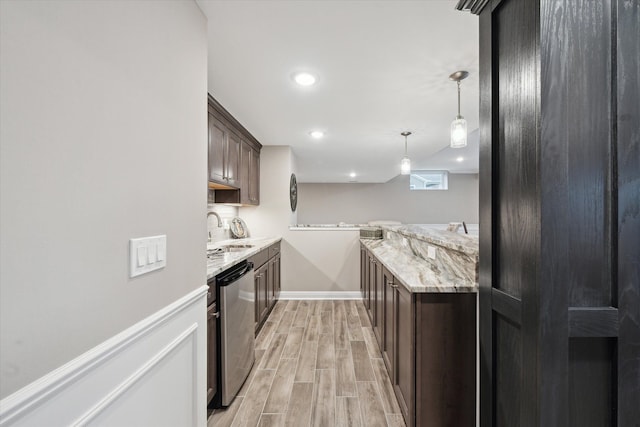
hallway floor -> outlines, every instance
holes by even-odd
[[[312,426],[383,426],[393,427],[405,425],[363,303],[355,300],[339,301],[293,301],[278,301],[256,340],[256,363],[238,396],[227,409],[214,411],[208,422],[208,427],[245,426],[293,426],[297,427]]]

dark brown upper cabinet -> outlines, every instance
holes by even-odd
[[[225,109],[209,94],[208,101],[208,143],[209,187],[215,191],[214,199],[216,203],[231,203],[245,205],[259,205],[259,197],[260,152],[262,145]]]

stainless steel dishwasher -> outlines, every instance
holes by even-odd
[[[251,370],[255,360],[254,348],[255,320],[255,305],[254,276],[253,263],[245,261],[216,276],[216,283],[220,312],[219,356],[220,364],[220,402],[222,406],[227,406],[231,403],[243,384]]]

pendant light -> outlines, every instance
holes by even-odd
[[[410,160],[407,153],[407,136],[411,135],[411,132],[407,131],[401,133],[401,135],[405,137],[405,154],[401,161],[401,173],[402,175],[406,175],[410,174],[411,170],[411,167]]]
[[[470,75],[467,71],[456,71],[449,76],[450,80],[457,82],[458,94],[458,112],[456,117],[451,124],[451,131],[450,148],[462,148],[467,146],[467,122],[460,113],[460,82]]]

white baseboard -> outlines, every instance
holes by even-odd
[[[206,425],[206,300],[207,286],[202,286],[150,316],[13,394],[0,401],[0,426],[87,425],[185,425],[202,427]]]
[[[281,291],[279,298],[283,300],[357,300],[362,299],[362,295],[360,291]]]

